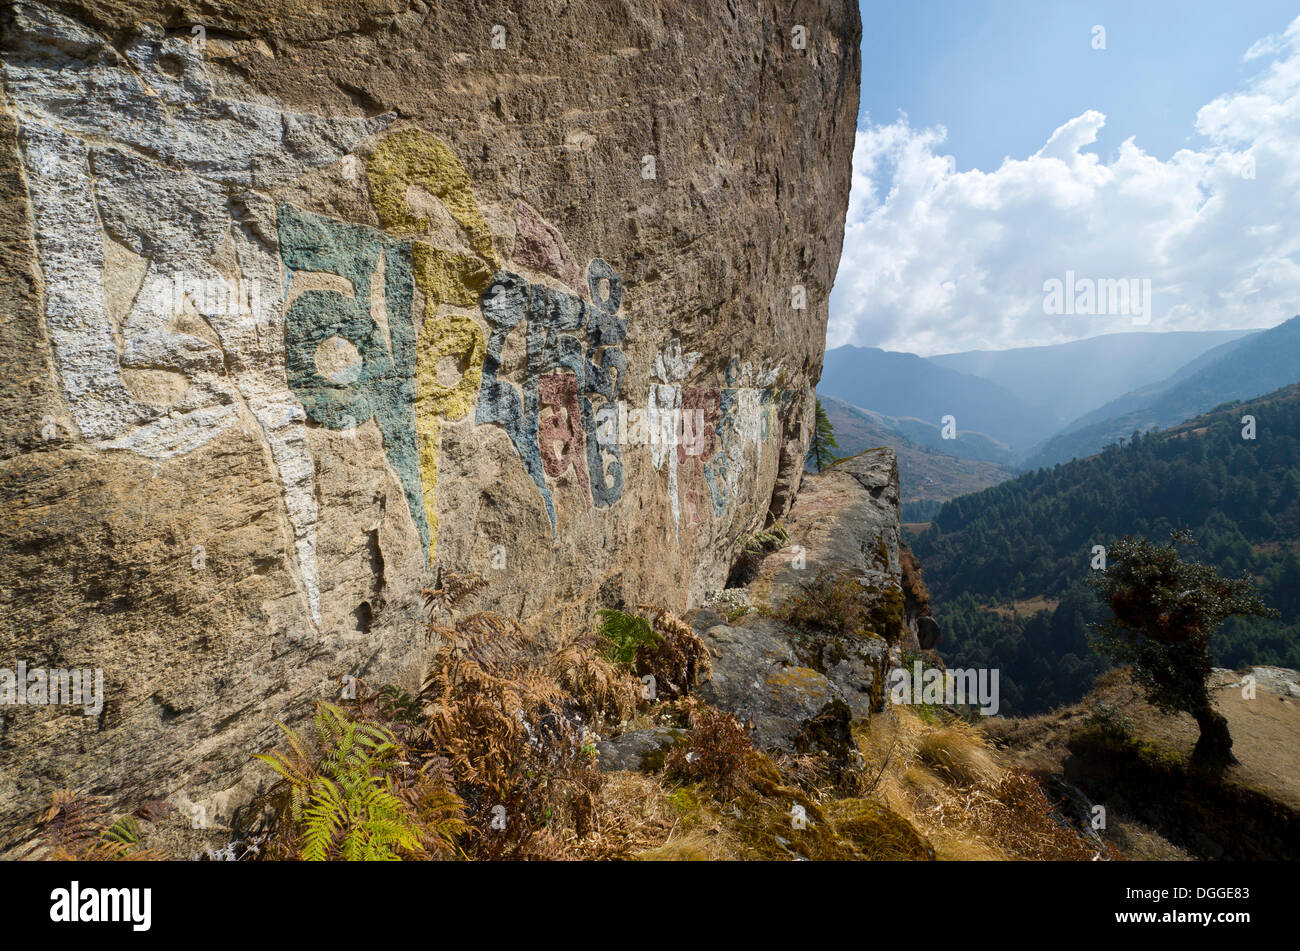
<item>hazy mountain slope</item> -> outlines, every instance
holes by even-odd
[[[1050,413],[1061,426],[1121,395],[1161,381],[1210,350],[1257,332],[1252,330],[1221,331],[1156,333],[1150,332],[1113,333],[1058,345],[997,351],[970,351],[928,357],[930,362],[995,383],[1021,399]]]
[[[1025,461],[1025,469],[1046,466],[1094,454],[1105,446],[1138,431],[1169,427],[1227,401],[1251,398],[1300,380],[1300,316],[1278,326],[1231,343],[1214,351],[1215,359],[1196,361],[1159,385],[1126,395],[1107,407],[1115,412],[1103,417],[1100,409],[1044,443]]]
[[[845,346],[826,352],[822,377],[816,389],[824,396],[833,396],[853,406],[900,418],[913,418],[938,427],[946,414],[955,417],[958,432],[981,432],[1022,452],[1051,434],[1060,425],[1051,414],[1029,404],[994,383],[932,363],[913,354]]]
[[[1122,416],[1149,406],[1162,394],[1178,383],[1227,355],[1251,338],[1252,334],[1216,346],[1179,369],[1172,375],[1159,381],[1133,390],[1080,417],[1061,430],[1056,436],[1062,436],[1084,429],[1093,424]]]
[[[1003,482],[1015,475],[1007,465],[975,458],[963,458],[917,443],[897,427],[901,421],[854,407],[833,397],[823,395],[819,397],[834,427],[838,448],[835,452],[840,457],[852,456],[871,448],[886,446],[894,449],[898,459],[901,501],[906,505],[921,502],[940,502]],[[973,443],[976,450],[995,451],[1004,456],[1009,454],[1006,448],[980,434],[964,434],[957,440],[944,442],[956,450]],[[936,427],[933,438],[939,439]],[[918,426],[925,425],[917,421],[911,421]]]

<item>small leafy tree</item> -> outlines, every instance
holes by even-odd
[[[1222,621],[1233,616],[1277,616],[1254,593],[1252,580],[1246,576],[1235,579],[1222,578],[1213,567],[1182,559],[1175,547],[1179,541],[1190,541],[1190,533],[1176,531],[1165,546],[1127,536],[1108,550],[1109,567],[1088,581],[1113,613],[1109,620],[1092,624],[1094,649],[1118,662],[1131,664],[1137,681],[1145,690],[1149,701],[1165,712],[1185,711],[1194,717],[1201,732],[1193,753],[1193,762],[1215,770],[1235,762],[1226,718],[1213,708],[1208,685],[1212,664],[1208,648],[1209,639]]]
[[[833,425],[818,398],[815,408],[815,425],[808,452],[808,460],[818,472],[824,471],[827,466],[836,461],[836,457],[830,450],[838,448],[834,435]]]

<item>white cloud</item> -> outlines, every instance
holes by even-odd
[[[929,354],[970,349],[1037,345],[1126,330],[1186,330],[1270,326],[1300,311],[1300,21],[1299,16],[1284,33],[1258,41],[1245,56],[1248,61],[1274,57],[1240,92],[1220,96],[1199,110],[1194,128],[1208,143],[1200,150],[1184,149],[1162,162],[1127,139],[1108,163],[1089,151],[1106,117],[1093,109],[1062,124],[1037,153],[1023,160],[1006,159],[997,170],[956,172],[941,150],[945,129],[912,129],[905,115],[889,125],[871,125],[858,131],[844,250],[831,306],[828,347],[849,343]],[[1139,328],[1122,316],[1050,316],[1044,312],[1044,281],[1064,278],[1067,270],[1084,279],[1150,279],[1154,298],[1150,324]]]

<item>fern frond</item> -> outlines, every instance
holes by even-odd
[[[652,649],[658,647],[662,639],[654,630],[650,622],[642,616],[611,609],[601,609],[598,613],[602,619],[597,633],[609,644],[608,655],[613,663],[629,668],[635,658],[637,649],[643,647]]]

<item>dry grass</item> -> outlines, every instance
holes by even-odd
[[[642,852],[636,857],[644,861],[733,861],[742,858],[741,845],[720,826],[716,829],[702,829],[694,828],[684,831],[676,831],[661,845]]]
[[[870,776],[880,772],[873,792],[888,808],[912,822],[932,843],[940,860],[1089,860],[1103,850],[1110,859],[1119,855],[1060,820],[1038,782],[1026,772],[1010,768],[976,728],[959,721],[936,726],[928,724],[907,706],[897,706],[854,730]],[[890,762],[880,768],[887,755]]]
[[[606,775],[606,780],[598,795],[592,828],[586,836],[580,836],[570,831],[559,838],[558,858],[580,860],[612,860],[631,859],[641,853],[663,847],[669,841],[678,817],[669,802],[668,792],[654,777],[634,772],[615,772]]]
[[[834,569],[823,568],[809,581],[801,582],[770,614],[801,629],[835,637],[861,637],[865,635],[877,635],[892,644],[898,643],[902,630],[905,597],[903,589],[895,584],[881,589],[865,583],[857,573],[845,568]]]
[[[924,580],[921,565],[905,541],[898,546],[903,590],[915,604],[921,615],[931,614],[931,596]]]
[[[995,762],[991,753],[976,735],[968,730],[952,726],[938,727],[918,739],[916,746],[917,755],[928,766],[959,787],[972,786],[992,787],[999,781],[1001,771]]]
[[[968,787],[964,797],[947,797],[933,808],[936,819],[947,828],[970,834],[972,838],[996,843],[997,848],[1012,858],[1032,860],[1066,860],[1087,861],[1099,856],[1109,858],[1118,857],[1113,851],[1085,837],[1056,819],[1053,807],[1038,782],[1026,773],[1006,772],[994,787]]]

